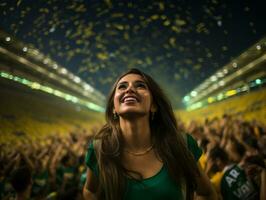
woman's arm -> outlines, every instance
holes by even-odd
[[[201,168],[202,167],[198,164],[199,169],[200,173],[200,176],[196,178],[197,182],[197,190],[196,188],[197,199],[212,200],[216,200],[218,199],[217,194],[208,177],[203,171]]]
[[[83,189],[83,194],[84,200],[97,200],[95,193],[96,193],[97,187],[97,180],[91,169],[88,168],[87,171],[86,181],[84,186]]]

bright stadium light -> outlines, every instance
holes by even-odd
[[[189,96],[185,96],[184,99],[185,102],[187,102],[191,99],[190,98]]]
[[[234,68],[237,68],[238,66],[236,62],[235,62],[232,64]]]
[[[248,85],[244,85],[241,89],[242,92],[246,91],[250,90],[249,89]]]
[[[58,67],[58,66],[55,62],[53,65],[53,69],[57,69]]]
[[[28,50],[28,48],[27,47],[23,47],[22,51],[25,52],[29,51]]]
[[[226,74],[228,73],[228,69],[224,69],[223,71],[225,75]]]
[[[74,80],[76,83],[80,83],[81,81],[81,79],[80,78],[76,76],[74,79]]]
[[[261,79],[256,79],[255,82],[258,86],[259,85],[262,83]]]
[[[224,86],[225,84],[225,82],[223,80],[219,82],[219,86]]]
[[[212,76],[211,77],[211,81],[213,82],[217,81],[217,77],[214,75]]]
[[[222,78],[224,75],[222,71],[221,71],[217,73],[217,76],[220,78]]]
[[[197,96],[197,92],[196,91],[192,91],[191,94],[191,96],[196,97]]]
[[[223,93],[219,93],[221,94],[218,94],[217,98],[218,100],[222,100],[224,97]]]
[[[103,112],[106,110],[101,106],[97,105],[89,101],[76,97],[72,95],[51,87],[40,84],[40,83],[25,79],[25,78],[20,77],[11,75],[11,74],[4,72],[0,72],[0,77],[15,81],[19,83],[27,86],[33,89],[40,90],[47,93],[54,95],[60,98],[62,98],[73,103],[84,106],[92,110],[99,112]]]
[[[90,91],[88,92],[93,92],[94,90],[90,85],[86,84],[83,85],[83,86],[85,90]]]
[[[261,50],[261,45],[257,45],[256,48],[257,50]]]
[[[46,64],[48,64],[49,60],[50,59],[45,58],[47,59],[44,59],[43,63]]]
[[[8,42],[12,40],[11,39],[10,37],[6,37],[5,40],[6,41]]]
[[[61,68],[59,72],[63,74],[66,74],[67,72],[68,71],[64,68],[62,68],[62,70]]]

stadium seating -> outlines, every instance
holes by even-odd
[[[90,129],[98,124],[102,124],[103,120],[103,113],[97,113],[62,100],[39,92],[26,90],[20,91],[6,88],[1,91],[0,99],[1,97],[0,112],[0,143],[11,142],[22,137],[30,137],[36,139],[53,134],[58,134],[63,135],[74,131],[77,129],[81,130],[84,129]]]
[[[211,119],[215,117],[220,117],[224,114],[229,114],[237,116],[242,118],[248,121],[255,120],[264,123],[266,122],[266,90],[262,88],[261,90],[256,91],[248,93],[233,97],[220,102],[211,104],[207,107],[195,110],[189,112],[184,110],[178,110],[175,112],[176,116],[186,123],[188,123],[192,120],[200,122],[203,122],[206,118]]]

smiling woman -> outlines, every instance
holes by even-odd
[[[198,167],[197,161],[201,155],[201,151],[192,137],[179,131],[174,115],[171,104],[155,81],[148,75],[136,69],[132,69],[119,77],[115,83],[107,101],[106,116],[106,124],[95,136],[88,148],[86,157],[87,173],[87,177],[83,192],[85,199],[98,199],[116,200],[125,199],[129,200],[138,199],[152,200],[167,199],[193,199],[194,193],[195,192],[204,199],[216,199],[216,195],[207,177],[201,171]]]

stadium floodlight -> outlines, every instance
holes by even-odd
[[[249,90],[249,86],[248,85],[244,85],[241,89],[242,92],[247,91]]]
[[[27,47],[23,47],[22,51],[25,52],[29,51],[28,50],[28,48]]]
[[[48,64],[49,63],[49,59],[47,58],[45,58],[43,62],[44,64]]]
[[[261,45],[257,45],[256,48],[257,50],[261,50]]]
[[[53,65],[53,69],[57,69],[58,67],[58,66],[55,62]]]
[[[76,76],[75,75],[74,80],[76,83],[80,83],[81,81],[82,80],[78,77]]]
[[[5,40],[7,42],[11,41],[11,37],[6,37]]]
[[[223,71],[225,75],[226,74],[228,73],[228,69],[224,69]]]
[[[258,86],[259,85],[262,83],[261,79],[256,79],[255,82]]]
[[[212,76],[211,77],[211,81],[213,82],[217,81],[217,77],[214,75]]]
[[[219,87],[218,84],[214,84],[213,86],[213,90],[215,90]]]
[[[59,72],[63,74],[67,74],[67,70],[65,68],[61,68],[60,70],[59,68]]]
[[[222,71],[221,71],[217,73],[217,76],[220,78],[222,78],[224,75]]]
[[[218,100],[222,100],[224,98],[224,94],[223,93],[219,93],[217,97]]]
[[[41,85],[37,82],[32,82],[30,86],[31,86],[32,89],[38,89],[36,90],[40,89]]]
[[[197,96],[197,92],[196,91],[192,91],[191,94],[192,97],[196,97]]]
[[[219,86],[224,86],[225,84],[225,83],[222,79],[219,83]]]
[[[188,102],[190,99],[190,97],[188,96],[186,96],[182,99],[186,102]]]
[[[93,92],[94,91],[93,87],[92,87],[89,85],[85,83],[86,84],[83,84],[84,89],[90,92]]]

